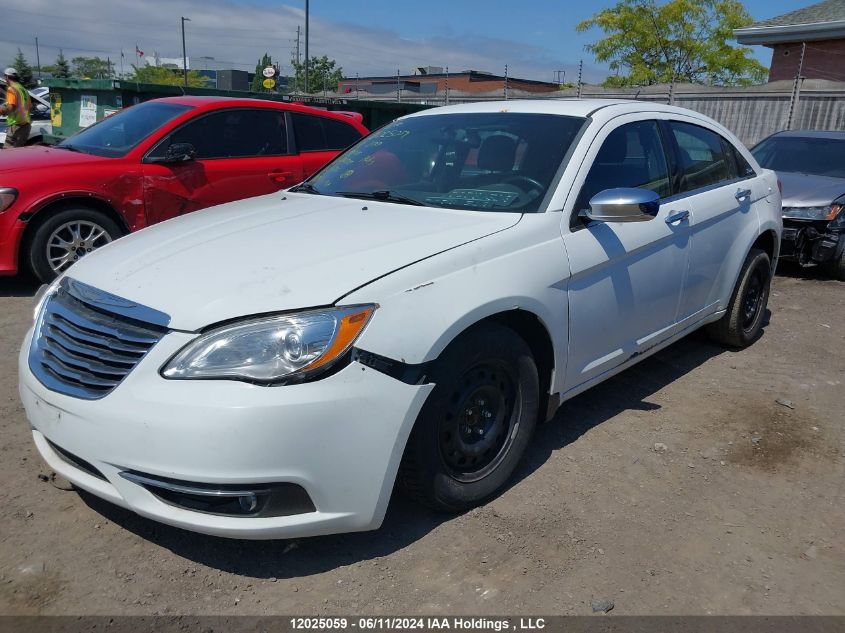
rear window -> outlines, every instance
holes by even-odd
[[[337,120],[319,116],[294,113],[292,116],[298,149],[302,152],[313,151],[329,151],[345,149],[360,139],[362,135],[356,128],[349,124]]]
[[[830,138],[816,138],[789,136],[790,137],[771,137],[763,141],[753,149],[752,153],[761,166],[777,171],[801,173],[840,178],[845,178],[845,163],[842,158],[845,154],[845,140]]]

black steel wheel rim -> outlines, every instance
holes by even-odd
[[[756,320],[762,305],[763,296],[765,291],[765,279],[763,273],[758,266],[753,271],[746,288],[743,300],[743,328],[746,332],[752,328]]]
[[[448,474],[457,481],[466,482],[478,481],[493,472],[506,457],[515,436],[519,418],[517,381],[514,371],[505,363],[497,361],[485,361],[475,365],[464,373],[456,383],[449,398],[446,410],[440,421],[438,432],[438,445],[441,458]]]

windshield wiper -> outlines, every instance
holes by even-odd
[[[352,198],[357,198],[391,202],[416,206],[425,206],[424,202],[387,190],[381,190],[370,192],[360,192],[342,191],[336,192],[336,195]]]
[[[323,194],[310,183],[307,182],[303,182],[291,188],[290,191],[295,192],[303,192],[317,195],[321,195]]]
[[[65,143],[61,143],[54,146],[54,147],[80,153],[87,153],[77,147],[70,144]]]

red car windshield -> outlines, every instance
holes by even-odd
[[[130,107],[104,119],[61,142],[55,147],[106,157],[122,157],[163,125],[190,109],[193,106],[162,102],[151,101]]]

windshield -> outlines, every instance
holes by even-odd
[[[370,135],[336,159],[309,181],[303,190],[320,194],[379,199],[403,203],[473,210],[538,212],[559,167],[586,119],[546,114],[496,112],[492,113],[463,113],[415,116],[393,122]]]
[[[161,126],[188,110],[190,106],[162,102],[150,101],[124,109],[81,131],[58,144],[57,147],[79,151],[105,157],[122,157]]]
[[[764,140],[751,151],[761,166],[777,171],[802,173],[813,175],[845,178],[845,163],[842,159],[845,154],[845,140],[830,138],[791,137],[775,137]]]

